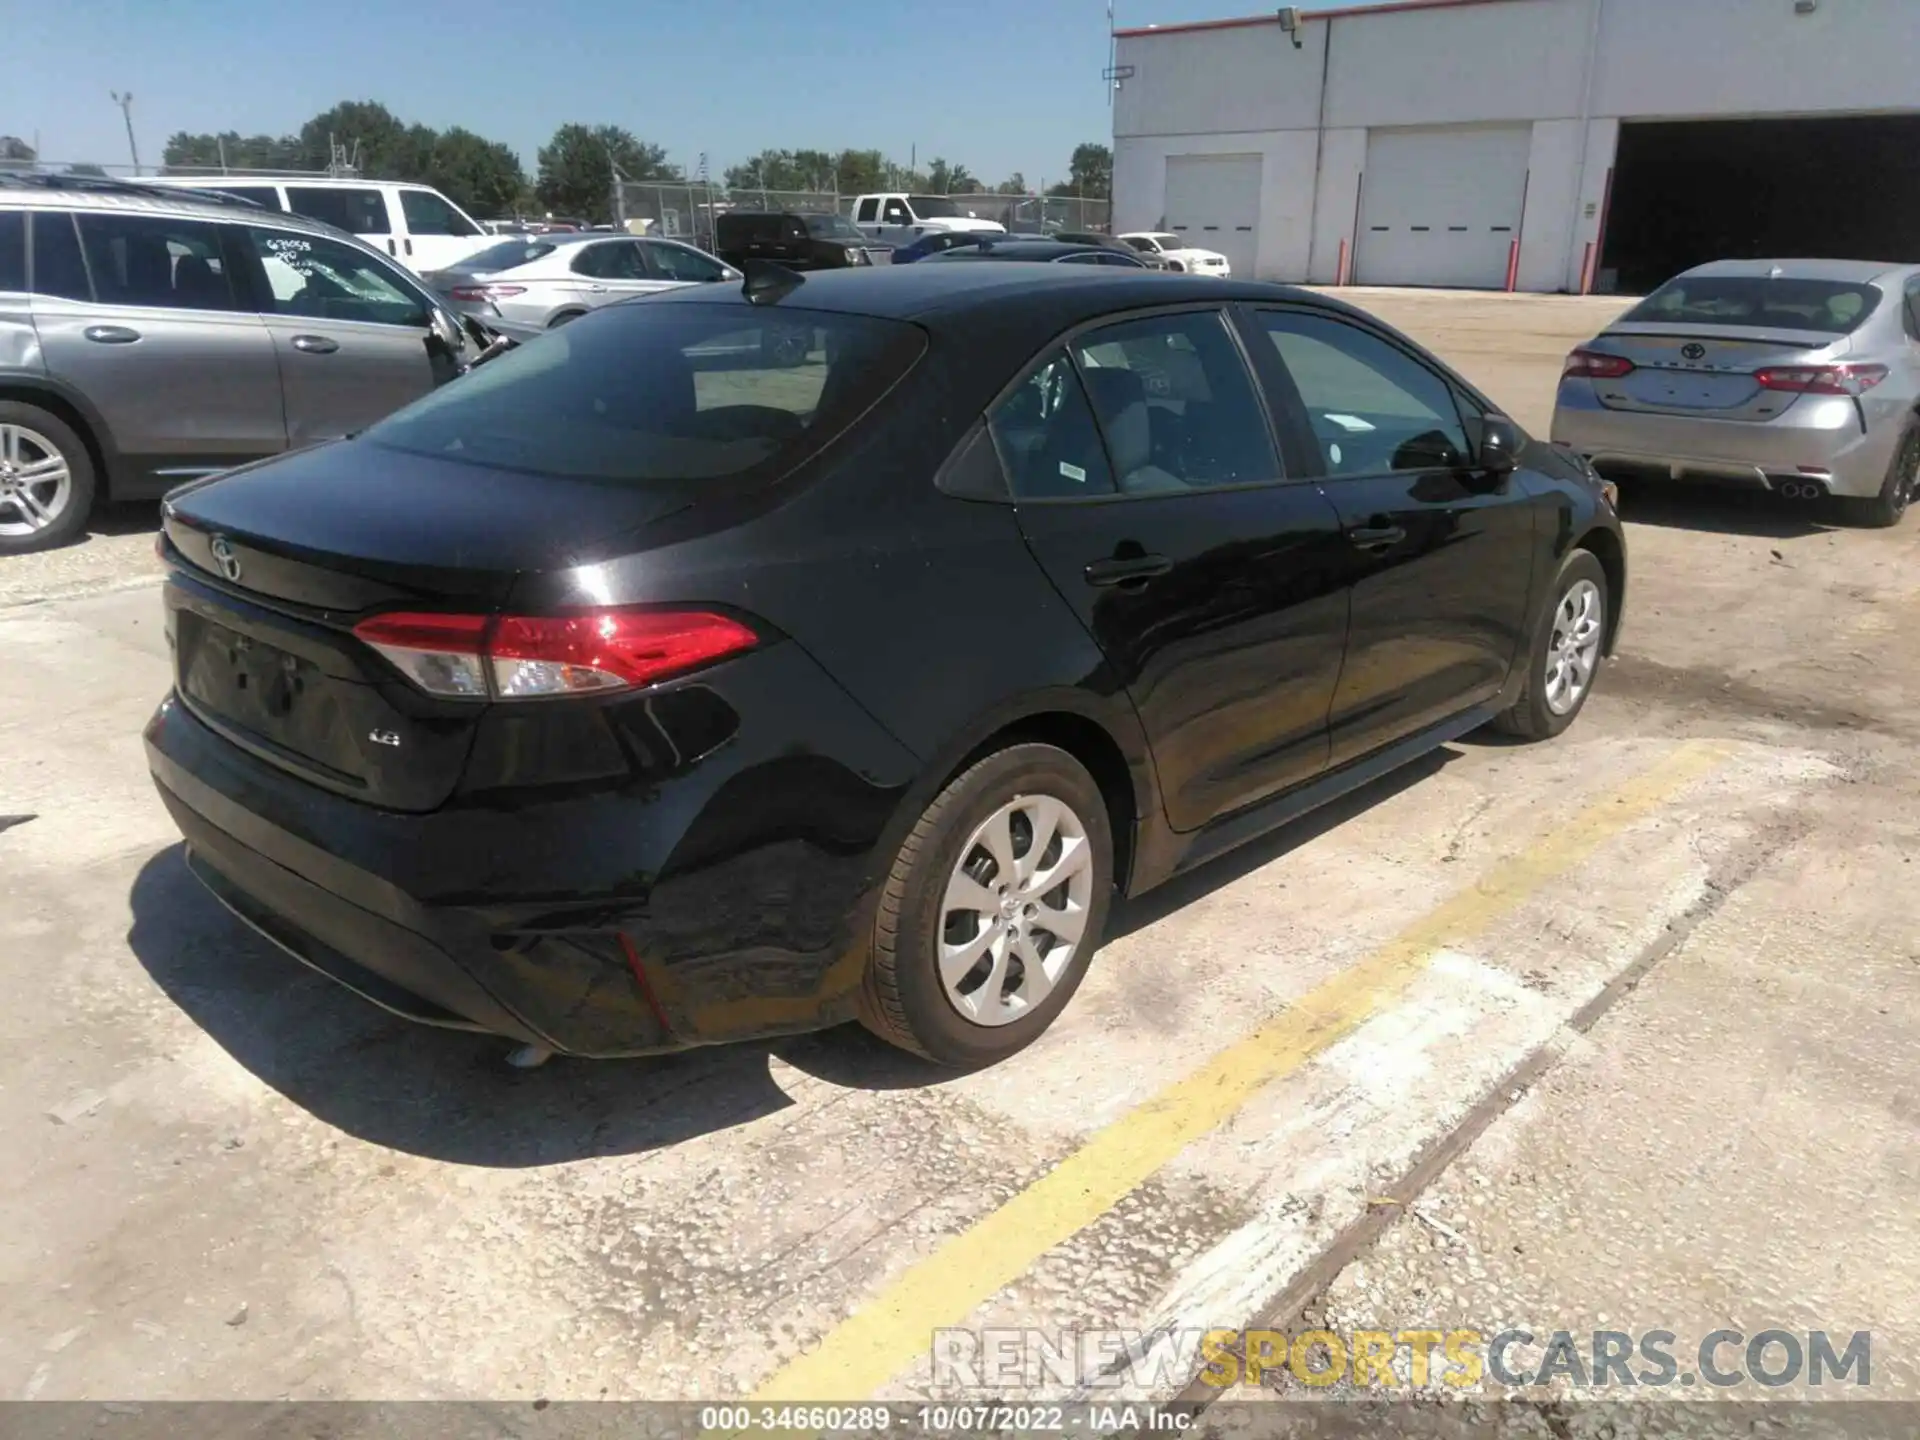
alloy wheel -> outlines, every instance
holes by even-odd
[[[1598,659],[1604,624],[1603,601],[1598,587],[1589,579],[1580,579],[1568,588],[1555,610],[1548,645],[1545,694],[1546,706],[1556,715],[1567,715],[1580,701],[1590,685]]]
[[[1019,1019],[1043,1002],[1073,961],[1086,929],[1092,900],[1092,851],[1085,824],[1069,805],[1049,794],[1021,795],[1001,807],[976,828],[963,846],[942,900],[937,944],[940,981],[949,1001],[965,1019],[984,1026],[1001,1026]]]
[[[64,513],[72,493],[71,472],[66,458],[50,439],[27,426],[0,422],[0,536],[24,536],[44,530]]]

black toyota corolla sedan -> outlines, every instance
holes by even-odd
[[[950,1065],[994,1061],[1033,1040],[1066,1005],[1093,957],[1110,907],[1481,725],[1548,738],[1579,713],[1620,624],[1626,558],[1609,493],[1579,460],[1532,439],[1431,355],[1353,307],[1277,285],[1008,263],[755,276],[609,307],[489,363],[358,435],[179,490],[164,510],[165,604],[176,682],[146,731],[151,767],[201,880],[232,910],[300,959],[398,1014],[575,1055],[615,1057],[862,1020],[888,1040]]]

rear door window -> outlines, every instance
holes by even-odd
[[[1116,487],[1094,414],[1077,373],[1064,350],[1056,350],[1046,357],[989,415],[989,428],[1017,500],[1060,500],[1113,495]]]
[[[93,295],[73,216],[67,212],[37,211],[31,220],[31,282],[34,294],[84,301],[92,301]]]
[[[0,292],[23,292],[27,290],[26,267],[26,233],[25,212],[16,211],[0,211]]]
[[[387,235],[392,229],[383,192],[375,187],[315,187],[288,186],[287,195],[291,210],[356,235]]]
[[[1682,276],[1664,285],[1621,318],[1627,323],[1696,324],[1815,331],[1839,335],[1852,333],[1874,311],[1882,295],[1871,283],[1756,276]]]
[[[649,279],[644,261],[636,241],[613,241],[582,246],[571,267],[575,273],[592,278],[623,280]]]
[[[415,236],[442,236],[469,237],[483,233],[477,225],[466,217],[435,191],[404,189],[399,192],[403,212],[409,233]]]
[[[231,310],[240,309],[222,251],[220,227],[209,223],[150,216],[83,212],[79,217],[80,233],[99,304],[196,310]]]
[[[367,440],[401,450],[558,476],[639,484],[697,482],[749,476],[776,477],[863,412],[913,365],[925,348],[924,333],[911,324],[849,314],[759,308],[740,304],[650,304],[610,307],[498,358],[365,431]]]

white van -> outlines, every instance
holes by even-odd
[[[307,216],[358,236],[418,274],[445,268],[492,243],[494,238],[476,221],[432,187],[417,183],[290,176],[270,177],[221,175],[142,177],[140,183],[213,191],[254,201],[268,209]]]

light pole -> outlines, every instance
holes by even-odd
[[[137,177],[140,173],[140,166],[131,115],[131,106],[134,98],[131,92],[110,91],[111,98],[122,110],[125,124],[134,173]]]

